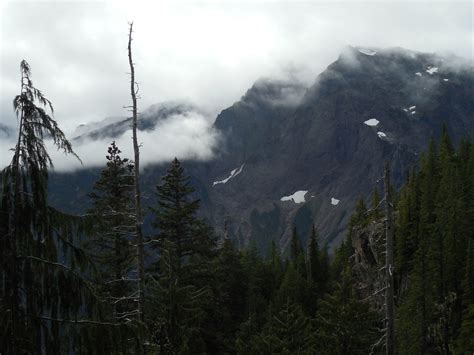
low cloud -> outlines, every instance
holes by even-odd
[[[197,160],[207,160],[213,157],[214,149],[219,141],[219,134],[214,130],[205,116],[195,113],[179,114],[157,124],[153,130],[137,132],[140,146],[140,163],[143,168],[151,164],[156,164],[169,161],[176,157],[182,160],[190,159]],[[48,150],[54,163],[55,171],[63,172],[86,168],[105,166],[106,160],[107,148],[114,139],[122,154],[122,156],[133,160],[132,131],[128,130],[122,135],[113,139],[108,138],[96,140],[84,140],[72,147],[83,162],[83,166],[72,156],[65,156],[62,151],[58,151],[51,142],[47,141]],[[4,167],[10,163],[12,152],[7,152],[14,145],[12,140],[0,140],[0,165]]]
[[[214,119],[216,113],[234,103],[260,77],[280,78],[290,71],[308,86],[313,83],[317,75],[336,59],[346,45],[385,47],[398,46],[425,52],[448,51],[472,60],[472,2],[354,1],[337,2],[323,1],[297,2],[284,1],[200,2],[156,2],[144,4],[116,1],[11,1],[0,6],[0,77],[0,122],[15,124],[10,102],[19,89],[19,64],[22,58],[28,60],[32,67],[34,82],[54,104],[64,130],[72,130],[80,124],[125,114],[122,106],[130,103],[127,71],[129,71],[126,50],[127,20],[135,21],[134,50],[137,78],[140,83],[141,107],[147,107],[161,101],[187,99],[213,113],[209,118]]]

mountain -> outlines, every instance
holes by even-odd
[[[81,143],[85,140],[95,140],[103,138],[115,138],[124,134],[127,130],[131,129],[132,117],[110,117],[100,121],[81,125],[77,127],[73,134],[72,142]],[[158,123],[171,118],[176,115],[185,114],[191,112],[201,113],[201,110],[196,106],[188,102],[180,101],[170,101],[152,105],[138,115],[138,130],[145,131],[153,130]]]
[[[461,59],[399,49],[381,49],[349,47],[317,77],[313,85],[308,88],[299,83],[259,79],[242,98],[217,116],[213,127],[222,135],[222,142],[212,160],[206,162],[188,161],[184,164],[202,200],[202,212],[221,234],[226,225],[227,233],[241,246],[253,243],[265,253],[272,239],[277,240],[282,248],[286,248],[293,225],[297,226],[304,244],[314,222],[323,239],[331,245],[337,244],[344,233],[350,212],[359,197],[367,197],[375,187],[382,188],[380,180],[385,162],[391,161],[394,183],[399,186],[432,137],[438,138],[445,123],[454,142],[474,134],[474,106],[473,101],[474,77],[472,64],[464,63]],[[52,202],[63,207],[69,200],[73,206],[86,206],[85,193],[98,172],[93,170],[52,177]],[[143,173],[145,204],[153,203],[153,189],[164,173],[165,165],[148,166]],[[142,115],[141,130],[151,129],[165,114],[155,107]],[[128,120],[123,120],[87,133],[90,137],[110,135],[117,127],[127,130]],[[81,194],[63,195],[70,181],[74,181]],[[180,109],[171,105],[168,110]],[[55,189],[63,194],[54,193]]]

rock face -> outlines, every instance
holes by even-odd
[[[203,213],[221,234],[226,223],[229,235],[242,246],[251,242],[256,244],[263,252],[267,251],[271,240],[276,240],[283,249],[287,246],[293,224],[297,225],[304,244],[310,231],[311,224],[315,223],[320,235],[332,246],[343,236],[349,216],[359,196],[367,197],[382,177],[384,161],[391,160],[394,184],[400,184],[406,172],[426,148],[431,137],[439,137],[443,123],[447,125],[450,134],[455,142],[474,133],[474,81],[473,68],[456,58],[444,58],[431,54],[417,53],[399,49],[370,49],[349,47],[319,76],[311,87],[306,88],[300,84],[267,80],[258,81],[240,100],[217,116],[214,127],[224,137],[213,160],[206,162],[183,162],[202,199]],[[164,166],[153,166],[146,169],[143,176],[145,202],[152,203],[152,190],[164,172]],[[144,120],[142,129],[148,129],[162,116],[157,111]],[[302,200],[281,199],[306,190]],[[71,197],[55,195],[53,186],[53,201],[58,204]],[[61,187],[61,176],[52,178]],[[107,128],[96,134],[106,134]]]

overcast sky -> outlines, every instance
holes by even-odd
[[[437,52],[450,52],[469,59],[473,59],[473,2],[443,2],[435,1],[415,2],[401,1],[291,2],[287,1],[177,2],[63,1],[2,1],[0,7],[1,32],[0,43],[1,56],[0,123],[15,124],[11,103],[19,88],[19,63],[24,58],[31,64],[34,83],[53,103],[60,126],[69,133],[79,124],[127,114],[123,106],[129,104],[128,65],[126,52],[128,21],[134,20],[134,53],[141,96],[139,103],[142,110],[159,101],[186,99],[200,105],[210,113],[206,119],[212,122],[218,112],[239,99],[259,77],[296,77],[310,84],[320,72],[332,62],[346,45],[383,47],[398,46],[420,51]]]
[[[256,79],[263,76],[269,77],[296,74],[308,83],[334,59],[345,45],[378,46],[399,46],[421,51],[449,51],[468,58],[473,57],[473,13],[472,2],[384,2],[378,1],[354,2],[256,2],[157,2],[153,6],[146,2],[92,1],[3,1],[1,9],[1,115],[3,123],[12,117],[11,101],[19,88],[19,62],[24,58],[32,65],[34,84],[44,91],[56,108],[56,117],[67,131],[81,123],[106,117],[126,114],[122,106],[129,103],[127,75],[128,67],[126,52],[128,21],[133,20],[135,24],[134,44],[137,78],[141,85],[141,109],[160,101],[186,98],[215,113],[235,102]]]

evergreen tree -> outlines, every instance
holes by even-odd
[[[161,185],[157,185],[157,207],[152,208],[155,218],[153,224],[158,233],[155,238],[151,240],[160,254],[159,259],[155,264],[151,274],[157,281],[153,284],[155,298],[150,304],[150,312],[154,314],[150,321],[150,329],[154,329],[155,341],[162,351],[185,352],[187,348],[196,351],[205,351],[203,336],[204,329],[201,324],[204,318],[204,310],[207,306],[206,301],[211,293],[208,280],[211,273],[211,259],[215,242],[212,232],[203,221],[197,218],[196,214],[199,207],[199,201],[191,197],[194,190],[189,183],[189,178],[185,176],[183,168],[178,160],[174,159]]]
[[[287,305],[277,313],[273,314],[266,325],[262,333],[257,336],[253,341],[253,348],[250,353],[273,354],[309,354],[316,353],[317,344],[312,319],[305,315],[300,306],[287,302]]]
[[[2,185],[0,203],[0,258],[1,262],[0,307],[2,326],[0,332],[0,344],[2,352],[11,354],[32,353],[39,350],[46,353],[58,353],[68,351],[79,338],[76,331],[86,335],[90,329],[86,326],[95,320],[81,320],[82,315],[96,317],[98,307],[92,285],[81,275],[85,271],[86,261],[84,253],[77,245],[77,237],[84,233],[84,225],[81,219],[61,213],[48,205],[47,198],[48,169],[54,165],[45,147],[44,136],[50,137],[55,145],[66,153],[76,156],[69,142],[53,117],[52,103],[32,84],[30,67],[24,59],[21,63],[21,93],[15,97],[13,104],[19,123],[18,137],[11,163],[2,173]],[[89,342],[87,350],[93,346]]]
[[[352,280],[349,267],[345,267],[338,282],[335,283],[334,290],[321,301],[317,318],[318,322],[318,353],[327,354],[345,354],[366,353],[370,352],[371,346],[375,344],[380,335],[378,332],[379,320],[379,316],[371,309],[370,305],[360,300],[355,291]]]
[[[460,330],[459,335],[456,342],[456,354],[468,354],[474,352],[474,336],[473,338],[474,330],[474,303],[471,303],[465,313]]]
[[[93,217],[93,227],[87,246],[95,264],[94,282],[98,285],[101,298],[112,306],[112,320],[125,324],[137,316],[136,300],[137,280],[135,249],[133,245],[134,222],[133,215],[134,210],[133,201],[133,165],[125,158],[121,158],[119,149],[113,141],[108,149],[106,168],[102,172],[99,180],[94,184],[93,191],[89,195],[92,201],[92,206],[87,212]],[[126,352],[135,345],[133,338],[126,341],[131,332],[129,328],[123,332],[116,332],[117,338],[115,342],[117,349]]]
[[[397,220],[396,229],[395,247],[396,253],[396,266],[397,274],[401,279],[399,293],[403,292],[406,288],[406,278],[413,268],[414,255],[418,246],[419,214],[419,191],[416,171],[412,171],[409,175],[405,186],[402,188],[397,206],[399,216]]]
[[[321,282],[321,276],[320,278],[321,268],[320,257],[319,252],[320,254],[317,238],[317,233],[315,227],[313,223],[312,230],[310,237],[310,240],[308,249],[309,275],[310,280],[315,284],[319,285]]]
[[[235,338],[241,323],[244,319],[246,310],[245,297],[247,285],[243,266],[239,254],[235,249],[232,243],[229,239],[225,239],[222,247],[219,251],[218,256],[214,262],[214,269],[216,277],[214,292],[213,304],[207,315],[206,330],[209,338],[213,338],[212,344],[207,345],[208,351],[212,353],[226,353],[235,351]]]
[[[298,234],[296,226],[294,226],[293,229],[291,239],[290,252],[290,256],[292,261],[295,262],[301,254],[302,253],[302,249],[300,241],[300,238]]]

